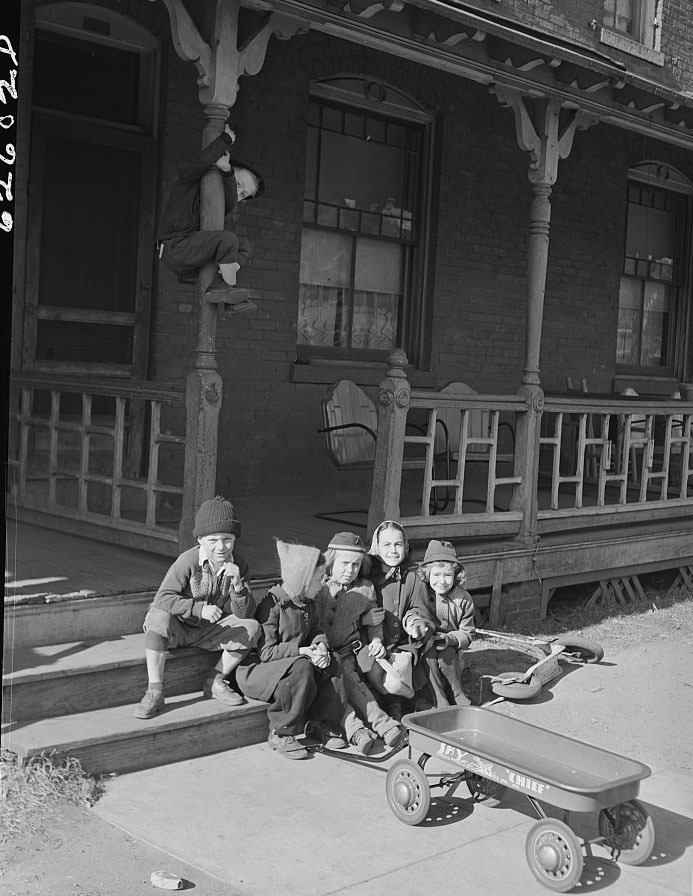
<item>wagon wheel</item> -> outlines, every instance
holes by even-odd
[[[511,680],[506,682],[497,680],[492,682],[491,687],[493,693],[506,699],[517,700],[526,700],[531,699],[537,695],[541,690],[542,686],[540,681],[536,676],[532,675],[529,681],[514,681],[523,673],[502,673],[497,677],[500,679],[506,678]]]
[[[466,777],[466,781],[467,787],[475,802],[482,803],[491,808],[498,806],[504,797],[507,790],[506,786],[476,774],[468,773]]]
[[[639,801],[631,800],[608,810],[603,810],[599,813],[598,822],[599,832],[605,839],[605,844],[617,852],[617,860],[629,865],[639,865],[649,857],[654,847],[655,839],[654,825],[650,816]]]
[[[568,892],[580,881],[584,865],[584,861],[580,844],[576,836],[567,824],[555,819],[548,818],[540,821],[531,828],[527,836],[525,850],[527,862],[533,875],[542,885],[557,892]]]
[[[394,764],[388,771],[386,782],[386,792],[389,806],[398,819],[408,825],[417,825],[427,817],[431,801],[430,787],[424,771],[415,763],[409,760],[402,760]]]
[[[584,640],[570,636],[571,637],[558,637],[554,639],[553,643],[563,646],[566,649],[559,655],[563,658],[573,658],[581,662],[590,664],[600,662],[604,656],[604,650],[602,646],[595,642]]]

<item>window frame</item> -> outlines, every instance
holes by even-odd
[[[24,307],[21,358],[22,369],[40,372],[73,375],[93,374],[114,377],[146,378],[149,360],[149,322],[153,276],[156,199],[156,139],[160,54],[160,41],[140,26],[113,10],[88,4],[66,2],[52,4],[36,9],[36,34],[46,32],[69,41],[79,40],[86,45],[101,45],[138,54],[140,59],[137,120],[126,122],[111,121],[98,117],[33,105],[31,130],[30,189],[26,225],[26,271],[24,279]],[[136,152],[140,160],[140,199],[134,262],[135,276],[132,312],[41,305],[39,293],[46,141],[53,135]],[[127,327],[131,333],[130,362],[126,364],[40,360],[36,357],[39,320],[50,320]],[[95,33],[86,26],[93,20],[108,24],[108,34]]]
[[[646,161],[630,168],[627,174],[625,220],[621,266],[618,281],[619,292],[624,277],[630,279],[636,276],[625,271],[630,201],[630,185],[634,183],[687,198],[682,231],[677,237],[681,244],[682,256],[679,260],[680,279],[677,285],[676,308],[672,310],[666,340],[670,363],[656,366],[649,365],[620,363],[616,353],[615,370],[618,375],[632,375],[663,378],[684,378],[690,327],[693,250],[691,244],[693,237],[693,184],[672,166],[655,161]],[[655,282],[667,283],[666,279],[651,278]],[[617,315],[620,316],[621,305],[617,298]],[[641,280],[647,283],[649,278],[645,277]],[[618,347],[618,334],[616,352]]]
[[[413,367],[422,366],[424,355],[424,323],[426,319],[426,299],[431,253],[432,225],[432,190],[433,148],[435,144],[435,117],[397,88],[383,82],[354,73],[343,73],[311,84],[309,100],[386,118],[407,126],[415,125],[421,128],[421,158],[419,172],[417,212],[419,217],[418,238],[411,243],[408,268],[403,275],[404,290],[398,322],[398,333],[395,346],[386,350],[317,346],[296,342],[296,359],[298,364],[356,364],[364,366],[382,362],[394,347],[403,347]],[[368,238],[369,234],[356,230],[311,223],[301,218],[301,235],[306,230],[324,230],[352,238],[352,252],[359,237]],[[354,89],[343,86],[345,82],[362,86],[363,92],[360,96]],[[304,202],[309,201],[304,187]],[[399,245],[408,242],[404,240],[395,240]]]

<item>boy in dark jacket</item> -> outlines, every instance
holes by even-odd
[[[241,529],[232,504],[220,495],[203,503],[197,512],[194,533],[199,545],[181,554],[168,570],[144,620],[146,662],[149,681],[147,691],[133,713],[137,719],[151,719],[164,709],[163,679],[168,650],[182,646],[193,646],[212,651],[221,651],[221,657],[204,685],[204,695],[234,707],[245,702],[244,697],[230,687],[227,678],[260,637],[260,624],[254,619],[255,603],[248,581],[248,566],[244,558],[233,551]]]
[[[222,286],[227,303],[237,311],[254,309],[255,304],[246,299],[234,304],[234,291],[238,269],[250,259],[252,247],[248,239],[239,239],[233,231],[238,218],[240,203],[261,195],[264,190],[264,182],[258,171],[248,164],[232,158],[229,147],[235,142],[235,134],[227,123],[223,133],[200,153],[189,167],[181,171],[173,187],[158,239],[159,257],[171,270],[180,275],[196,274],[199,268],[210,262],[216,262],[223,283],[212,287],[216,290]],[[200,230],[200,179],[211,166],[217,167],[222,173],[225,202],[225,228],[221,230]]]
[[[325,746],[336,750],[348,746],[340,733],[340,722],[344,712],[343,706],[326,671],[332,662],[326,635],[318,623],[315,599],[325,572],[325,556],[315,547],[278,541],[277,545],[282,575],[282,581],[271,588],[258,607],[257,617],[262,626],[262,636],[257,652],[251,653],[237,671],[237,681],[244,694],[251,698],[268,702],[269,745],[281,755],[290,759],[307,759],[308,751],[296,738],[312,720],[318,721]]]

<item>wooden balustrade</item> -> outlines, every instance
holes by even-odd
[[[98,527],[110,530],[114,541],[169,553],[177,543],[182,499],[185,414],[183,393],[146,383],[123,385],[79,381],[21,374],[13,377],[8,486],[8,506],[29,520],[51,515],[72,523],[71,530],[90,535]]]
[[[456,395],[424,390],[411,390],[405,372],[406,356],[396,351],[388,358],[389,368],[380,388],[378,435],[369,522],[370,532],[383,519],[399,519],[413,538],[446,537],[512,536],[529,542],[551,530],[647,521],[690,514],[693,507],[692,481],[693,403],[674,399],[626,399],[622,396],[594,397],[545,396],[539,386],[523,385],[517,395]],[[422,476],[413,482],[419,498],[403,506],[402,476],[409,475],[417,457]],[[502,423],[511,423],[515,437],[509,449],[501,440]],[[445,447],[451,413],[456,433],[454,452]],[[478,419],[484,419],[484,432],[478,433]]]

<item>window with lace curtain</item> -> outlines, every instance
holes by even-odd
[[[298,359],[317,357],[352,359],[376,358],[401,345],[414,362],[420,322],[424,273],[423,257],[426,240],[426,172],[431,123],[412,101],[383,84],[353,77],[340,77],[314,86],[309,108],[297,331]]]
[[[620,280],[617,349],[617,364],[621,370],[669,376],[677,375],[683,351],[681,341],[685,329],[688,257],[687,242],[690,225],[690,207],[693,185],[678,172],[668,166],[646,162],[629,170],[626,242],[622,275]]]

